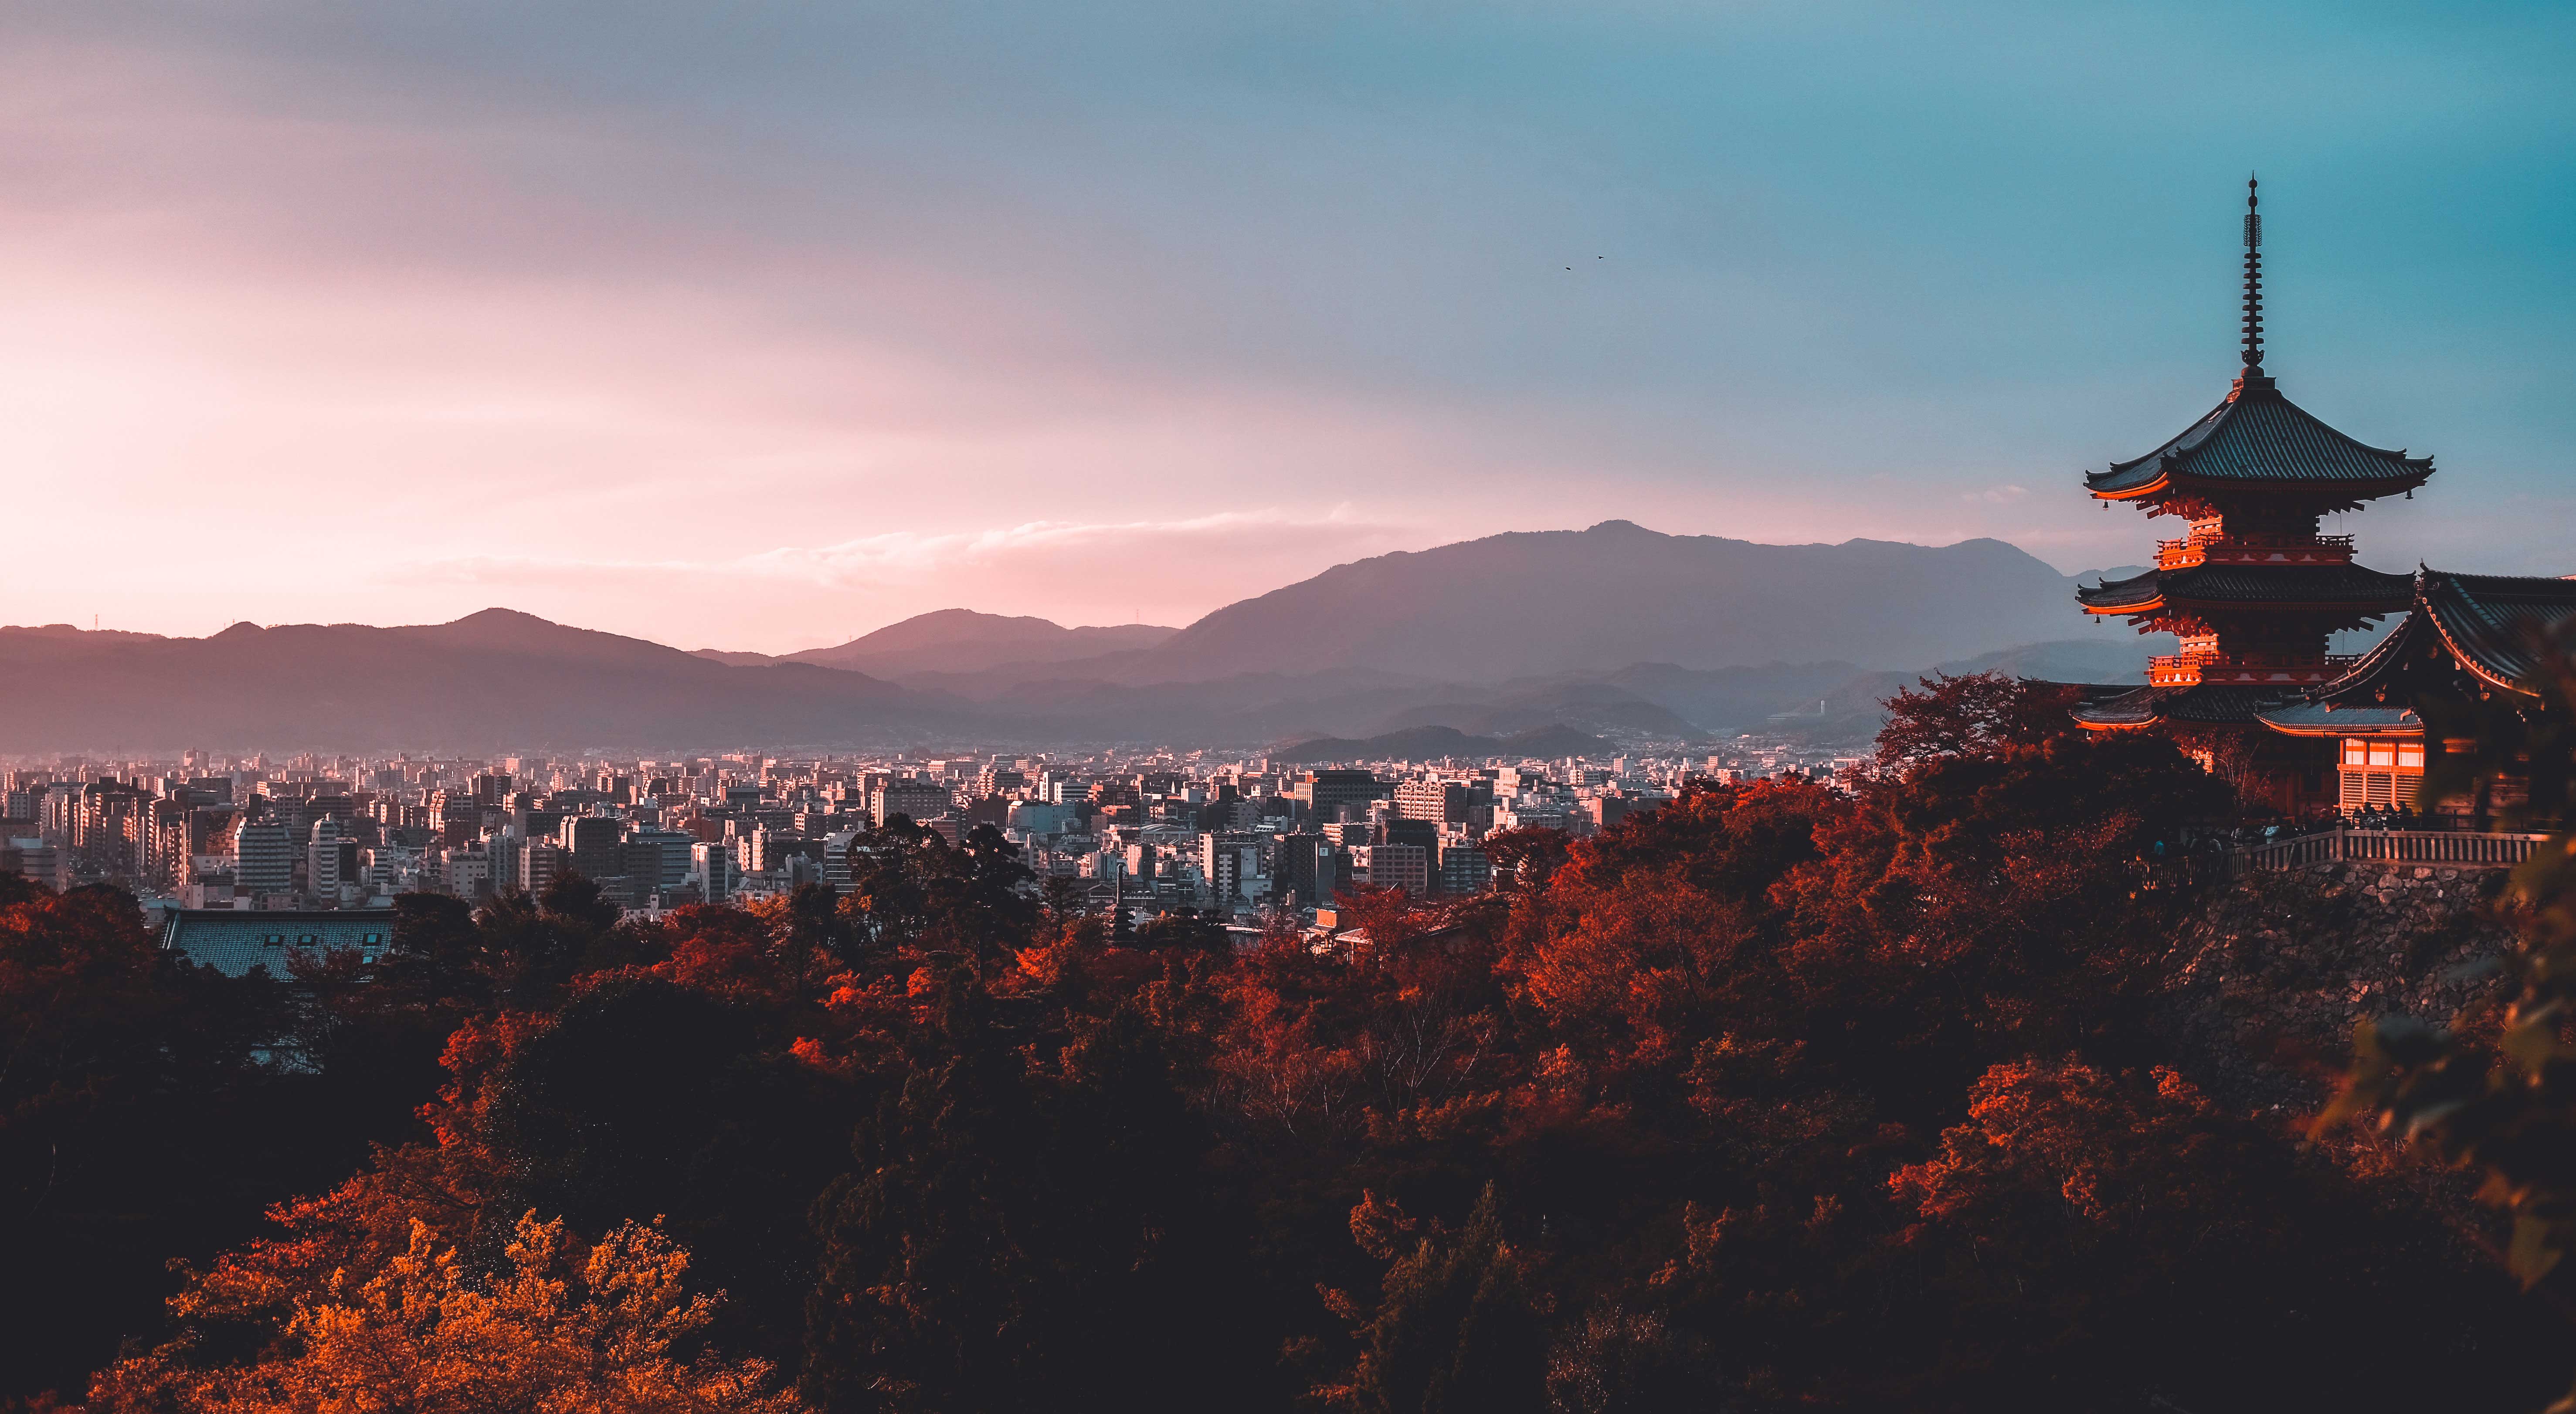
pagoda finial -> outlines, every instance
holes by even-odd
[[[2258,206],[2257,180],[2249,173],[2247,210],[2244,220],[2244,259],[2243,370],[2244,376],[2259,377],[2262,372],[2261,258],[2260,254],[2262,227]]]

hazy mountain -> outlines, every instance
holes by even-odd
[[[1274,749],[1268,755],[1273,762],[1299,764],[1330,761],[1421,760],[1454,757],[1477,759],[1488,757],[1521,758],[1598,754],[1610,748],[1605,741],[1567,726],[1554,725],[1501,737],[1475,736],[1444,726],[1422,726],[1362,739],[1321,738]]]
[[[918,616],[840,646],[787,656],[682,651],[495,608],[442,626],[241,625],[201,640],[64,627],[0,628],[0,753],[179,746],[346,749],[611,748],[641,751],[941,741],[971,743],[1359,741],[1422,728],[1493,740],[1545,726],[1623,740],[1680,739],[1754,729],[1868,733],[1879,699],[1931,664],[1986,666],[2061,680],[2132,681],[2156,644],[2113,626],[2082,642],[2069,577],[1995,540],[1932,548],[1880,542],[1786,546],[1664,535],[1612,521],[1586,531],[1507,535],[1357,562],[1210,614],[1183,631],[1145,625],[1080,628],[954,609]],[[1780,725],[1767,719],[1820,702],[1824,714]]]
[[[1039,665],[1155,647],[1179,630],[1151,625],[1065,627],[1043,618],[998,616],[962,609],[946,609],[918,615],[839,645],[771,658],[755,654],[700,650],[700,656],[735,665],[793,662],[886,676],[915,672],[975,673],[1009,665]]]
[[[1516,533],[1358,561],[1209,614],[1156,647],[1100,665],[1131,681],[1202,679],[1256,671],[1311,672],[1347,666],[1487,683],[1543,673],[1608,672],[1639,662],[1670,662],[1689,668],[1837,659],[1868,667],[1893,667],[1959,658],[2065,634],[2082,620],[2071,596],[2075,580],[2005,542],[1981,538],[1943,547],[1860,540],[1834,545],[1767,545],[1716,537],[1664,535],[1621,520],[1579,531]]]
[[[403,627],[240,624],[203,640],[0,628],[0,752],[177,748],[467,749],[513,747],[704,749],[754,745],[883,742],[945,716],[939,705],[865,675],[793,664],[737,668],[641,640],[568,627],[512,611],[493,608],[447,624]]]

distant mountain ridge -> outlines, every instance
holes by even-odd
[[[1837,657],[1876,669],[1955,659],[2063,635],[2079,621],[2071,596],[2076,580],[2003,541],[1983,539],[1936,547],[1859,539],[1835,545],[1770,545],[1718,537],[1666,535],[1620,520],[1582,530],[1514,533],[1358,561],[1210,613],[1151,650],[1123,656],[1114,666],[1131,681],[1190,680],[1248,671],[1312,671],[1348,667],[1486,682],[1561,672],[1609,672],[1638,662],[1668,662],[1699,669]]]
[[[955,608],[920,614],[839,645],[773,657],[750,653],[700,650],[698,655],[740,667],[790,662],[869,673],[878,676],[927,671],[977,672],[1007,665],[1036,665],[1153,648],[1180,630],[1145,624],[1065,627],[1043,618],[1002,616]]]
[[[1147,742],[1244,745],[1316,738],[1364,744],[1385,734],[1434,729],[1499,742],[1542,727],[1622,740],[1678,740],[1759,728],[1776,713],[1826,703],[1812,730],[1865,730],[1877,698],[1933,663],[1994,665],[2039,676],[2106,681],[2134,675],[2156,643],[2109,631],[2079,642],[2071,578],[1996,540],[1931,547],[1864,541],[1794,547],[1668,535],[1614,520],[1584,531],[1505,535],[1353,563],[1213,612],[1181,631],[1143,624],[1085,628],[956,609],[917,616],[838,646],[785,656],[682,650],[496,608],[438,625],[238,625],[200,640],[58,626],[0,630],[0,753],[174,748],[733,750],[746,747]]]
[[[352,750],[484,749],[509,746],[720,749],[768,743],[881,743],[943,715],[936,703],[869,676],[794,664],[737,669],[644,640],[568,627],[512,610],[489,609],[446,624],[413,626],[238,624],[201,640],[0,628],[0,751],[308,746]]]

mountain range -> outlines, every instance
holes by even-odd
[[[698,655],[738,667],[791,662],[879,675],[926,671],[974,672],[1010,664],[1056,663],[1123,651],[1155,648],[1181,630],[1142,624],[1067,628],[1041,618],[992,615],[964,609],[946,609],[918,615],[837,646],[772,657],[755,653],[700,650]]]
[[[125,748],[697,751],[748,748],[1160,741],[1248,746],[1438,729],[1491,740],[1555,728],[1622,739],[1681,739],[1755,728],[1867,735],[1879,697],[1931,666],[1999,666],[2036,676],[2132,681],[2152,646],[2121,632],[2077,640],[2072,578],[1998,540],[1933,547],[1870,541],[1794,546],[1664,535],[1616,520],[1581,531],[1512,534],[1355,562],[1211,613],[1191,625],[1075,627],[954,609],[915,617],[838,646],[782,656],[678,649],[493,608],[440,626],[238,625],[202,640],[45,626],[0,629],[0,754]]]

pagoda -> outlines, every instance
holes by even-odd
[[[2179,637],[2179,653],[2151,658],[2145,688],[2092,692],[2073,712],[2078,724],[2097,731],[2166,726],[2207,763],[2225,755],[2250,786],[2294,810],[2319,783],[2300,781],[2304,768],[2265,749],[2259,713],[2336,678],[2351,662],[2328,655],[2330,636],[2411,607],[2414,580],[2359,566],[2350,536],[2320,534],[2322,517],[2421,486],[2433,473],[2432,459],[2368,446],[2337,431],[2289,401],[2263,369],[2260,218],[2256,184],[2249,179],[2244,264],[2242,367],[2223,402],[2178,435],[2141,457],[2084,474],[2091,496],[2187,520],[2188,534],[2159,542],[2153,568],[2133,577],[2079,589],[2077,597],[2088,614],[2126,617],[2141,633],[2169,632]]]

